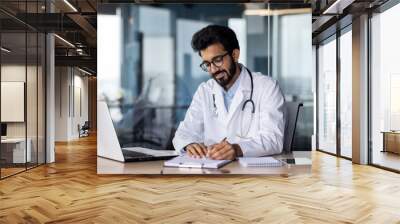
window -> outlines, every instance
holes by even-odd
[[[332,153],[342,157],[348,158],[352,158],[352,27],[350,25],[340,30],[340,36],[334,35],[325,40],[319,45],[317,61],[318,65],[318,125],[318,149],[322,151]]]
[[[336,110],[336,75],[336,40],[333,36],[330,41],[319,46],[318,51],[318,105],[319,103],[318,114],[319,119],[318,126],[318,149],[328,152],[336,154]]]
[[[351,29],[340,36],[340,151],[341,156],[352,158],[352,34]]]
[[[378,165],[393,169],[400,170],[400,105],[399,101],[400,91],[400,64],[398,61],[398,55],[400,51],[400,34],[397,29],[400,18],[400,5],[397,5],[379,14],[375,14],[371,20],[372,28],[372,42],[371,57],[372,61],[371,84],[371,97],[370,101],[371,105],[370,117],[372,122],[371,127],[372,153],[372,163]]]

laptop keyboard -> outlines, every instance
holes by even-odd
[[[147,154],[134,151],[126,150],[122,150],[124,157],[129,158],[145,158],[152,157],[152,156]]]

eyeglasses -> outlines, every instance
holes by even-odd
[[[228,56],[229,52],[227,52],[221,55],[217,56],[216,56],[210,61],[212,62],[204,61],[200,64],[201,69],[205,71],[205,72],[209,72],[211,69],[211,63],[216,67],[220,68],[223,64],[223,59],[227,54]]]

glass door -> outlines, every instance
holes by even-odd
[[[4,177],[26,170],[26,162],[31,162],[31,155],[32,151],[27,150],[27,145],[26,136],[27,132],[26,117],[26,89],[27,68],[26,64],[27,58],[27,36],[24,30],[23,32],[2,32],[1,37],[1,47],[2,45],[1,55],[1,108],[0,106],[1,114],[2,133],[1,146],[1,176]]]

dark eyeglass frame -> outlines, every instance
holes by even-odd
[[[229,52],[227,52],[221,55],[216,56],[212,58],[211,62],[205,61],[203,61],[200,65],[200,67],[203,71],[208,72],[209,72],[211,68],[211,64],[213,64],[215,67],[220,68],[223,64],[223,60],[225,56],[229,54]]]

